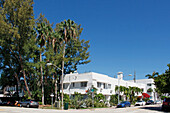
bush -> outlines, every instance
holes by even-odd
[[[92,107],[92,99],[89,98],[84,101],[87,107]],[[95,103],[95,102],[94,101],[94,103]]]
[[[70,98],[68,94],[64,94],[64,103],[69,103],[70,102]]]
[[[110,103],[115,104],[119,103],[118,102],[118,95],[117,94],[115,95],[111,95]]]
[[[167,96],[161,96],[161,100],[164,100],[164,98],[170,98]]]
[[[150,98],[143,98],[143,99],[146,103],[149,99]]]
[[[39,105],[42,105],[42,102],[39,101]]]

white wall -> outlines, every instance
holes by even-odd
[[[70,74],[65,75],[63,84],[64,83],[67,84],[67,89],[64,89],[64,93],[70,94],[70,95],[75,93],[73,92],[78,92],[82,94],[86,94],[86,90],[90,89],[92,86],[92,85],[99,90],[97,90],[97,93],[101,93],[107,97],[107,99],[110,99],[110,95],[115,94],[116,94],[115,90],[116,84],[118,87],[118,79],[110,77],[106,75],[101,74],[92,72],[88,72],[90,73],[84,73],[80,74],[76,73]],[[145,93],[147,91],[146,88],[146,84],[139,83],[135,83],[131,81],[120,80],[120,86],[124,86],[127,87],[131,86],[132,87],[136,87],[143,88]],[[81,87],[81,82],[87,82],[87,87]],[[97,84],[98,82],[101,83],[101,87],[97,87]],[[111,84],[111,88],[108,88],[108,84]],[[104,83],[106,86],[106,88],[104,88]],[[141,96],[143,94],[137,94]],[[74,86],[73,88],[73,84],[74,82]]]
[[[149,94],[151,97],[150,99],[155,101],[155,100],[159,99],[157,97],[157,93],[155,91],[156,86],[154,84],[154,79],[140,79],[135,81],[137,82],[135,83],[142,83],[146,85],[146,88],[145,89],[147,90],[145,92]],[[147,91],[150,87],[151,88],[153,89],[153,92],[150,93],[148,92]],[[151,86],[149,86],[146,84],[151,84]]]

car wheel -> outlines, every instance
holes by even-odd
[[[31,107],[29,106],[31,105],[27,104],[27,108]]]

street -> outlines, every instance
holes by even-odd
[[[60,110],[44,109],[28,108],[12,107],[10,107],[0,106],[0,113],[57,113],[55,112],[60,113],[67,113],[65,112],[72,113],[86,113],[90,112],[95,113],[167,113],[162,111],[161,110],[161,105],[149,105],[145,106],[139,106],[124,108],[100,108],[90,109],[86,109],[74,110],[76,109],[62,110],[64,111]]]

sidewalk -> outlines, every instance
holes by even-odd
[[[116,109],[116,106],[108,107],[108,108],[87,108],[87,109],[68,109],[68,110],[61,110],[61,109],[48,109],[48,110],[56,110],[56,111],[95,111],[95,110],[107,110],[107,109]],[[134,105],[131,105],[131,107],[134,107]],[[43,109],[43,108],[39,108],[39,109]],[[45,109],[44,109],[45,110]],[[47,109],[46,110],[47,110]]]

